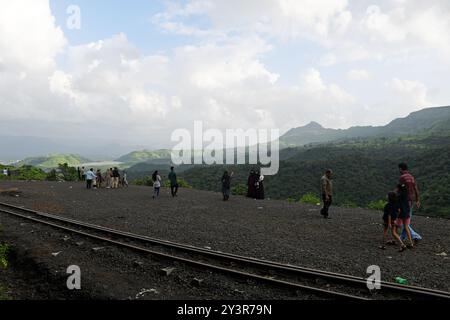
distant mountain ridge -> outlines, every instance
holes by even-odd
[[[47,169],[57,168],[59,164],[63,164],[67,163],[70,166],[78,166],[84,163],[90,162],[91,160],[77,155],[69,154],[54,154],[56,155],[51,155],[39,157],[30,157],[18,162],[16,166],[30,165],[38,167],[38,168]]]
[[[281,147],[289,147],[302,146],[313,143],[323,143],[346,139],[374,137],[385,137],[389,138],[398,136],[436,134],[444,134],[450,132],[450,106],[444,107],[428,108],[412,113],[404,118],[399,118],[394,120],[385,126],[358,126],[347,129],[326,129],[316,122],[312,122],[308,125],[290,130],[280,138],[280,143]]]
[[[162,162],[166,162],[171,159],[171,151],[166,149],[158,150],[153,151],[149,150],[134,151],[123,156],[115,160],[123,163],[134,164],[151,161]]]

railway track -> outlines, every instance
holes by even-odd
[[[250,280],[288,288],[293,290],[304,291],[320,296],[336,299],[364,300],[383,299],[450,299],[450,293],[426,288],[402,285],[381,281],[381,289],[372,291],[367,288],[367,280],[363,278],[320,270],[291,265],[216,251],[130,233],[51,214],[37,211],[0,202],[0,213],[6,214],[49,226],[54,228],[140,252],[214,271],[225,273]]]

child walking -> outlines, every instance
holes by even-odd
[[[159,171],[155,171],[152,176],[154,190],[153,199],[158,198],[160,193],[161,183],[161,177],[158,172]]]
[[[383,239],[383,243],[380,249],[385,250],[386,248],[385,244],[393,244],[396,242],[387,241],[388,234],[389,228],[391,231],[391,235],[401,246],[399,251],[402,252],[406,249],[406,247],[400,238],[397,232],[396,227],[396,222],[399,212],[399,205],[396,192],[389,192],[387,198],[388,196],[388,202],[385,207],[383,217],[384,224]]]

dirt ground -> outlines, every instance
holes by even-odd
[[[177,198],[172,198],[167,190],[163,190],[160,199],[152,200],[152,188],[132,186],[128,189],[110,190],[87,190],[79,183],[25,182],[0,182],[0,189],[17,188],[21,194],[0,196],[0,201],[57,214],[100,225],[149,236],[237,254],[365,277],[368,266],[380,265],[383,280],[390,281],[399,276],[408,280],[408,284],[450,291],[450,220],[413,216],[413,227],[425,238],[413,249],[399,254],[396,247],[390,247],[385,251],[378,249],[382,236],[381,213],[362,209],[331,208],[331,220],[321,219],[319,207],[281,201],[259,201],[233,196],[229,202],[222,202],[220,194],[195,190],[181,189]],[[89,298],[122,299],[135,298],[142,289],[150,290],[140,298],[152,299],[201,298],[209,299],[276,298],[283,299],[304,298],[269,289],[253,288],[219,275],[207,274],[200,270],[189,270],[183,266],[176,266],[176,276],[165,277],[160,274],[161,268],[167,267],[167,262],[145,258],[111,247],[95,252],[91,249],[100,245],[82,239],[64,240],[65,235],[50,228],[34,225],[0,214],[0,223],[3,227],[0,240],[12,243],[17,260],[8,271],[0,271],[0,283],[8,283],[16,274],[18,279],[34,270],[40,275],[47,271],[48,286],[39,287],[32,283],[29,293],[25,290],[12,298],[42,298],[49,295],[49,286],[55,283],[59,285],[66,278],[64,266],[79,263],[87,275],[85,281],[87,291],[68,294],[65,288],[53,291],[53,298]],[[207,280],[208,285],[202,288],[194,288],[191,283],[196,276]],[[19,262],[22,255],[33,261]],[[42,269],[22,266],[38,264]]]

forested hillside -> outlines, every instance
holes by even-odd
[[[423,207],[420,212],[429,215],[450,216],[450,136],[431,136],[388,139],[384,138],[372,139],[361,139],[339,143],[285,150],[282,154],[288,152],[290,157],[281,161],[278,175],[266,178],[266,196],[275,199],[284,199],[293,198],[298,199],[309,192],[319,195],[319,180],[326,168],[332,168],[334,172],[335,190],[335,201],[336,205],[366,207],[373,201],[384,199],[388,191],[393,190],[397,183],[399,175],[398,164],[403,161],[409,164],[412,172],[417,178],[422,195]],[[221,175],[225,169],[235,172],[234,185],[246,183],[248,172],[254,167],[250,166],[204,166],[194,168],[182,173],[183,178],[190,184],[196,188],[219,191]]]

